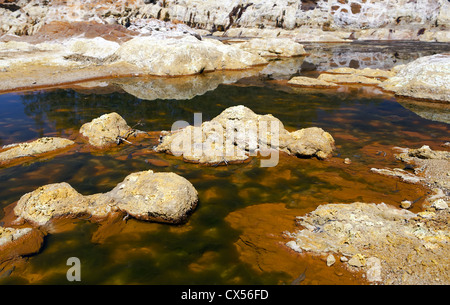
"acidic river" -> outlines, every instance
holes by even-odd
[[[230,106],[244,105],[258,114],[271,114],[281,120],[289,131],[316,126],[328,131],[336,140],[336,152],[330,160],[303,159],[281,154],[279,164],[270,168],[260,167],[258,157],[247,163],[213,167],[183,162],[180,158],[152,151],[158,137],[135,144],[124,144],[103,152],[74,150],[48,158],[37,158],[19,165],[0,168],[0,221],[7,214],[4,210],[26,193],[46,184],[66,182],[85,195],[110,191],[130,173],[151,169],[157,172],[174,172],[188,179],[199,192],[199,204],[186,223],[175,226],[127,219],[101,224],[82,219],[72,219],[46,236],[40,252],[25,258],[9,275],[0,279],[0,284],[66,284],[67,258],[78,257],[81,263],[81,284],[289,284],[307,268],[304,284],[331,284],[364,283],[360,275],[350,273],[343,268],[329,268],[321,258],[295,253],[283,245],[289,240],[282,233],[296,230],[295,217],[303,215],[323,203],[382,202],[398,206],[400,201],[417,199],[426,191],[419,187],[372,173],[369,168],[402,166],[392,155],[394,146],[417,148],[426,144],[435,149],[449,140],[450,106],[397,97],[370,86],[343,86],[337,90],[293,88],[287,85],[285,81],[295,75],[316,75],[321,71],[338,66],[389,68],[396,64],[406,63],[418,57],[446,51],[448,47],[436,44],[387,43],[361,43],[353,44],[305,45],[310,56],[274,61],[268,66],[248,71],[211,73],[187,78],[156,79],[152,78],[106,80],[36,91],[0,94],[0,146],[32,140],[44,136],[75,138],[81,125],[105,113],[116,112],[137,129],[155,132],[169,129],[178,119],[193,123],[194,113],[202,113],[203,121],[208,121]],[[352,164],[343,164],[344,157],[351,159]]]

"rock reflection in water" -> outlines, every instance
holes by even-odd
[[[450,124],[450,107],[449,103],[439,103],[441,102],[432,103],[427,101],[423,101],[405,98],[400,98],[400,97],[396,99],[401,105],[407,109],[428,120]]]
[[[450,51],[450,45],[437,43],[425,42],[380,42],[358,41],[360,42],[332,44],[316,43],[305,44],[305,49],[310,55],[305,58],[304,65],[309,67],[309,70],[325,71],[331,69],[341,67],[348,67],[358,69],[371,68],[375,68],[387,70],[396,65],[408,63],[420,57],[446,52]]]
[[[233,71],[215,72],[185,77],[157,78],[133,78],[114,81],[112,82],[121,88],[126,92],[134,96],[143,100],[155,100],[159,99],[166,100],[182,100],[191,99],[198,95],[202,95],[207,92],[215,89],[221,84],[231,84],[242,78],[248,77],[257,74],[261,67],[239,71]]]

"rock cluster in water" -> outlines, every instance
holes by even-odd
[[[398,65],[388,71],[384,70],[367,68],[363,69],[341,68],[328,70],[320,74],[319,78],[294,77],[288,82],[291,85],[310,87],[334,87],[340,84],[354,84],[375,85],[387,91],[390,91],[399,96],[405,96],[427,100],[434,100],[450,102],[450,54],[436,54],[438,55],[425,56],[420,58],[405,65]]]
[[[83,196],[66,183],[61,183],[46,185],[22,196],[13,210],[17,218],[16,223],[24,220],[34,225],[43,226],[54,218],[63,217],[90,216],[96,219],[103,219],[113,212],[120,212],[125,213],[137,219],[174,223],[179,223],[186,219],[187,215],[195,208],[198,200],[197,192],[191,183],[184,178],[174,173],[155,173],[152,170],[134,173],[128,176],[112,190],[106,193]]]
[[[331,155],[334,148],[334,139],[329,133],[318,127],[307,128],[291,132],[287,131],[281,121],[269,114],[263,115],[256,114],[247,107],[241,105],[228,108],[210,121],[202,123],[201,126],[190,126],[171,132],[164,133],[160,144],[156,147],[156,151],[182,156],[185,161],[208,164],[225,164],[229,162],[240,162],[248,159],[250,154],[265,150],[277,150],[293,155],[324,159]]]

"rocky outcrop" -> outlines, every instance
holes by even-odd
[[[346,262],[349,268],[364,271],[369,281],[387,284],[445,284],[450,282],[448,257],[450,232],[446,224],[450,215],[448,209],[442,210],[433,209],[416,214],[384,204],[370,204],[357,202],[350,204],[330,204],[322,205],[312,212],[304,216],[297,217],[300,230],[289,235],[293,240],[287,243],[290,248],[298,252],[327,253],[334,253],[341,256],[341,261]]]
[[[134,38],[122,43],[106,40],[100,37],[90,38],[71,38],[48,42],[34,44],[22,41],[0,42],[0,91],[26,87],[34,87],[86,80],[93,78],[132,75],[177,76],[199,74],[219,70],[241,70],[269,63],[263,57],[246,51],[235,45],[229,45],[213,39],[200,39],[188,34],[183,34],[179,37],[143,36]],[[54,72],[57,67],[58,73]]]
[[[285,152],[292,155],[311,157],[315,156],[320,159],[327,158],[332,152],[334,148],[334,140],[330,134],[317,127],[303,129],[291,133],[286,130],[281,121],[269,114],[261,115],[256,114],[247,107],[241,105],[228,108],[215,118],[198,126],[190,126],[168,133],[164,133],[161,142],[155,150],[159,152],[165,152],[179,156],[183,156],[184,160],[191,162],[209,164],[226,164],[230,162],[241,162],[258,153],[266,154],[272,150]]]
[[[450,191],[450,151],[444,151],[432,150],[429,146],[425,145],[417,149],[406,149],[402,152],[396,155],[396,158],[401,161],[414,166],[416,175],[422,176],[427,183],[445,190]]]
[[[302,76],[294,77],[287,84],[305,87],[325,88],[336,87],[340,84],[352,84],[375,85],[379,85],[386,79],[395,75],[395,72],[386,70],[366,68],[362,69],[357,69],[345,67],[345,68],[330,69],[321,73],[317,79]]]
[[[40,249],[43,243],[44,234],[38,230],[33,228],[24,228],[4,227],[0,226],[0,277],[3,277],[3,273],[8,271],[2,264],[3,262],[7,262],[11,259],[26,255],[37,253]]]
[[[215,0],[211,1],[187,0],[144,1],[140,0],[122,0],[111,2],[101,0],[85,1],[82,5],[77,1],[62,2],[58,1],[44,2],[36,0],[30,1],[17,0],[0,7],[1,30],[6,33],[21,35],[35,33],[48,23],[58,21],[74,22],[87,20],[108,24],[119,24],[131,27],[137,24],[133,30],[148,31],[148,29],[138,21],[154,18],[175,23],[183,23],[193,28],[205,29],[210,31],[231,32],[237,30],[243,32],[242,36],[253,34],[252,38],[268,30],[274,32],[300,30],[298,34],[305,40],[334,40],[351,37],[363,40],[375,37],[383,39],[414,39],[448,41],[448,19],[449,3],[444,0],[399,0],[391,1],[359,0],[344,1],[332,0],[246,0],[242,1],[232,0]]]
[[[5,245],[6,244],[19,239],[20,238],[31,232],[32,228],[10,228],[0,227],[0,247]]]
[[[197,192],[190,182],[184,178],[173,173],[155,173],[150,170],[130,174],[110,192],[85,196],[80,194],[67,183],[61,183],[46,185],[22,196],[14,208],[14,214],[18,217],[16,223],[24,220],[34,225],[43,226],[53,219],[60,217],[75,217],[88,215],[94,219],[103,219],[113,212],[120,212],[125,213],[137,219],[160,222],[181,223],[196,206],[198,199]]]
[[[135,135],[138,131],[135,130],[128,126],[126,121],[119,115],[114,112],[113,113],[105,114],[95,119],[88,123],[83,124],[80,129],[80,134],[87,138],[90,144],[94,146],[99,148],[114,144],[119,144],[127,140],[128,137]]]
[[[142,71],[147,74],[163,76],[192,75],[208,71],[223,70],[231,70],[244,69],[253,66],[268,63],[263,58],[230,45],[226,45],[219,41],[210,39],[199,40],[191,36],[187,36],[180,39],[173,39],[169,38],[163,40],[150,37],[137,37],[125,43],[119,48],[115,54],[122,61],[135,65]]]
[[[450,102],[450,54],[438,54],[436,55],[422,57],[412,62],[402,66],[396,67],[395,71],[397,72],[395,76],[390,78],[382,83],[380,86],[386,90],[392,91],[397,95],[412,97],[416,98],[436,100]]]
[[[425,145],[417,149],[395,148],[401,152],[394,155],[396,159],[408,164],[409,169],[413,169],[413,172],[398,168],[384,168],[380,169],[371,167],[371,171],[378,174],[399,178],[405,182],[415,184],[420,184],[430,189],[432,194],[425,199],[425,206],[431,207],[435,206],[437,201],[444,201],[446,205],[450,200],[450,181],[449,177],[450,169],[450,152],[433,150],[429,146]],[[400,205],[404,208],[410,208],[415,202],[405,201]]]
[[[71,140],[62,138],[54,137],[44,137],[31,142],[16,144],[11,144],[3,147],[0,151],[0,165],[14,160],[15,159],[26,157],[35,157],[42,154],[63,149],[76,144]]]

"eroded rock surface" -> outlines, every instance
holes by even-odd
[[[7,268],[1,264],[5,262],[7,266],[9,261],[14,258],[17,258],[21,256],[33,254],[39,251],[43,243],[44,234],[38,230],[33,228],[24,228],[4,227],[0,226],[0,277],[3,277],[3,272],[8,272]]]
[[[363,75],[347,74],[336,74],[322,73],[318,78],[318,80],[327,82],[331,83],[344,84],[360,84],[377,85],[381,83],[381,81],[371,77],[361,76]]]
[[[410,165],[414,168],[414,173],[398,168],[381,168],[383,169],[372,168],[371,171],[379,174],[401,178],[403,181],[416,184],[422,184],[433,189],[436,188],[435,192],[443,193],[441,197],[445,197],[445,193],[449,196],[450,186],[450,152],[433,150],[429,146],[425,145],[418,149],[398,148],[401,152],[394,155],[397,159]]]
[[[424,99],[436,100],[450,102],[450,54],[436,54],[438,55],[425,56],[407,64],[401,66],[396,69],[396,75],[383,82],[381,85],[385,90],[393,91],[398,95]]]
[[[432,150],[429,146],[425,145],[417,149],[405,149],[405,151],[396,155],[397,159],[412,165],[414,166],[416,175],[424,177],[425,181],[432,186],[436,186],[442,189],[450,191],[450,151],[444,151]]]
[[[368,68],[359,69],[349,68],[334,68],[336,69],[332,69],[325,71],[326,73],[339,74],[346,74],[357,75],[366,77],[377,78],[383,78],[387,79],[387,78],[395,76],[395,72],[387,70],[376,69]]]
[[[45,153],[62,149],[75,144],[72,140],[62,138],[54,137],[44,137],[31,142],[17,144],[13,144],[5,146],[0,150],[0,163],[6,163],[15,159],[25,157],[34,157]]]
[[[113,211],[120,211],[138,219],[162,222],[179,223],[186,219],[188,213],[194,209],[198,201],[197,192],[190,182],[184,178],[173,173],[155,173],[152,170],[130,174],[111,191],[106,193],[83,196],[66,183],[61,183],[46,185],[22,196],[13,210],[17,218],[16,223],[25,220],[34,225],[42,226],[47,224],[52,218],[65,217],[90,216],[94,219],[103,219]]]
[[[165,132],[160,144],[156,147],[157,151],[170,153],[178,156],[182,156],[186,161],[209,164],[225,164],[229,162],[242,162],[258,152],[262,154],[270,153],[270,150],[282,151],[292,155],[311,157],[315,156],[321,159],[328,157],[334,149],[334,140],[330,134],[317,127],[303,129],[292,133],[287,131],[281,121],[269,114],[263,115],[256,114],[247,107],[241,105],[228,108],[210,121],[202,123],[201,126],[188,126],[172,132]]]
[[[264,39],[257,38],[244,42],[237,45],[244,50],[261,56],[268,57],[289,57],[305,55],[306,53],[302,45],[289,38],[266,38]]]
[[[415,214],[409,211],[399,209],[383,204],[370,204],[357,202],[350,204],[328,204],[319,206],[316,210],[297,219],[302,230],[289,234],[294,239],[286,244],[291,248],[300,252],[304,251],[316,253],[336,253],[344,257],[341,261],[347,261],[350,267],[364,270],[367,274],[368,280],[388,284],[448,284],[450,280],[448,251],[449,247],[450,232],[446,224],[450,216],[449,210],[432,210],[425,213]]]
[[[121,143],[122,139],[126,139],[133,134],[136,133],[118,113],[112,112],[114,113],[105,114],[95,119],[88,123],[83,124],[80,129],[80,134],[88,138],[89,144],[98,147],[104,147],[113,144],[117,144]]]

